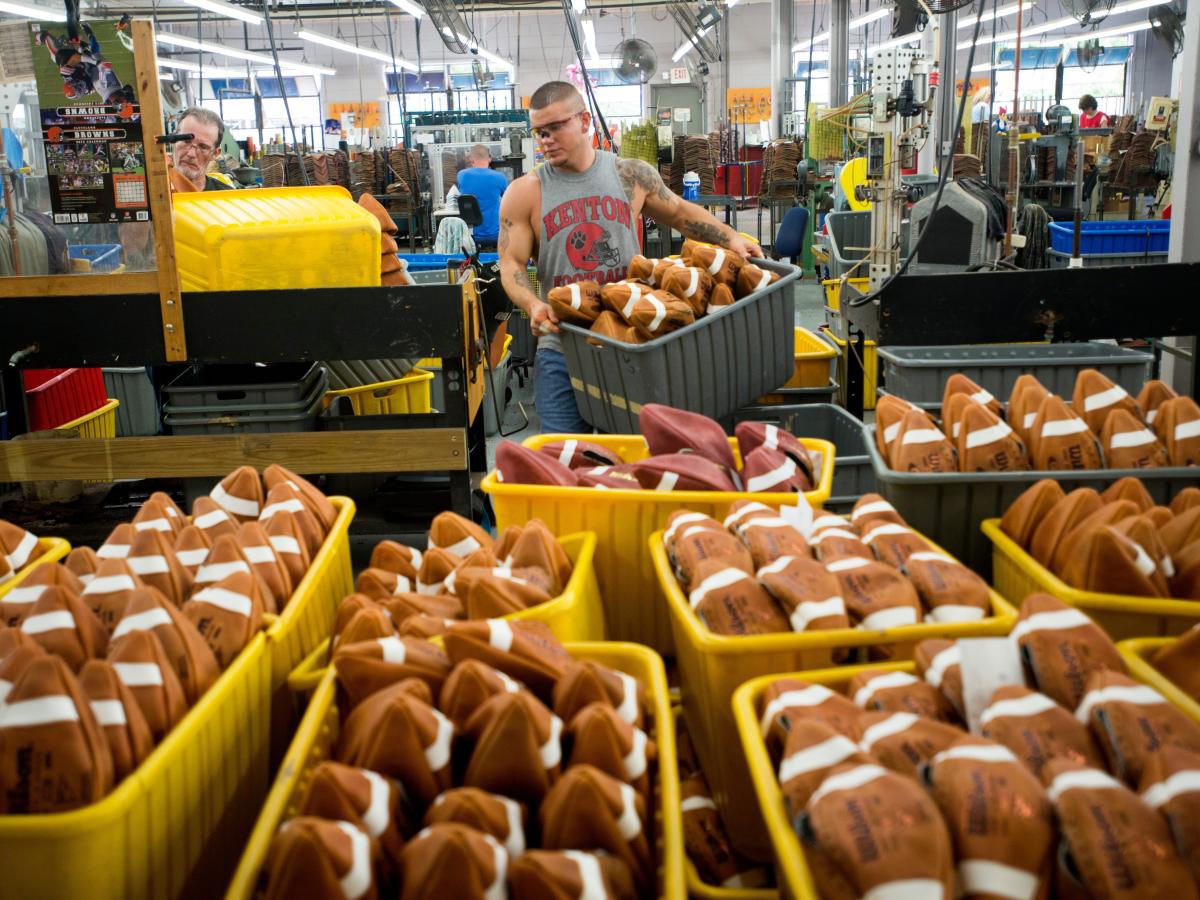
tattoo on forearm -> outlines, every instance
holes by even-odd
[[[660,174],[655,168],[644,161],[636,159],[620,159],[618,163],[618,174],[627,199],[632,203],[637,188],[642,189],[647,196],[655,196],[661,200],[668,200],[674,196],[664,183]]]
[[[516,293],[527,291],[537,298],[537,293],[529,279],[526,269],[523,267],[515,269],[506,269],[502,275],[502,283],[507,290]]]
[[[694,219],[685,220],[679,224],[679,230],[685,237],[711,244],[722,244],[730,238],[730,230],[716,221],[706,221]]]
[[[514,223],[509,217],[501,216],[498,240],[498,252],[501,256],[506,253],[509,243],[509,230]]]

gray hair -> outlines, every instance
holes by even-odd
[[[189,107],[183,111],[178,121],[182,123],[188,117],[195,118],[204,124],[216,127],[218,133],[216,143],[219,148],[223,141],[225,127],[223,121],[215,112],[203,107]]]

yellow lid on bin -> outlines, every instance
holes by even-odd
[[[181,285],[184,291],[240,290],[375,286],[380,284],[380,226],[375,217],[354,202],[349,192],[340,186],[297,187],[174,194],[175,242]]]

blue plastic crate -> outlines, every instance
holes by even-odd
[[[439,270],[445,270],[451,262],[460,263],[465,259],[461,254],[413,254],[398,254],[399,258],[407,262],[409,272],[423,272]],[[493,253],[483,253],[479,255],[480,262],[487,264],[497,262],[499,254]]]
[[[1168,252],[1170,225],[1170,220],[1138,220],[1134,221],[1085,221],[1081,223],[1080,255],[1103,254],[1130,254],[1163,253]],[[1052,250],[1069,254],[1073,251],[1074,223],[1051,222],[1049,226]]]
[[[93,272],[113,271],[121,264],[121,244],[78,244],[68,246],[69,255],[73,259],[89,260]]]

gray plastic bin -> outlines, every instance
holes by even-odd
[[[782,275],[775,284],[673,333],[639,346],[613,341],[572,325],[563,324],[562,343],[581,416],[603,433],[639,434],[638,415],[643,404],[658,403],[696,412],[718,419],[770,392],[788,380],[794,372],[794,283],[801,271],[790,264],[758,259],[756,264]]]
[[[1082,267],[1106,267],[1149,264],[1154,263],[1166,263],[1168,254],[1162,251],[1161,253],[1109,254],[1081,254]],[[1048,256],[1051,269],[1068,268],[1072,255],[1049,249]]]
[[[313,392],[306,404],[298,408],[290,404],[276,406],[264,405],[258,408],[231,412],[222,412],[200,409],[188,409],[184,415],[177,415],[171,406],[164,407],[164,426],[173,435],[204,435],[237,433],[279,433],[309,431],[315,430],[315,421],[320,409],[325,387],[319,385],[320,389]]]
[[[536,340],[533,336],[529,319],[526,313],[514,306],[507,322],[507,332],[513,336],[513,342],[510,351],[514,359],[529,364],[534,362],[536,354]]]
[[[825,504],[826,508],[846,508],[852,506],[863,494],[875,491],[875,474],[866,446],[861,422],[842,407],[829,403],[803,405],[757,406],[744,407],[733,414],[732,426],[742,421],[760,421],[775,424],[798,437],[828,440],[836,446],[836,452],[832,494]],[[734,429],[728,426],[727,430],[731,435]]]
[[[156,435],[160,430],[159,410],[156,393],[147,367],[115,367],[102,369],[107,397],[120,400],[120,404],[116,411],[116,433],[117,437]]]
[[[981,575],[991,578],[992,544],[981,531],[981,523],[986,519],[1001,516],[1018,496],[1037,481],[1047,478],[1057,479],[1065,491],[1087,486],[1101,491],[1122,477],[1133,476],[1140,479],[1156,503],[1166,505],[1179,490],[1200,483],[1200,470],[1194,467],[990,473],[912,473],[895,471],[886,465],[875,444],[874,425],[863,425],[864,438],[874,471],[878,492],[893,504],[915,530],[931,538],[953,556],[967,564]],[[1024,598],[1007,598],[1015,603]]]
[[[871,210],[858,211],[836,211],[828,213],[825,218],[829,256],[829,278],[840,278],[866,256],[872,240]],[[902,260],[906,255],[906,249],[909,245],[909,222],[905,219],[901,225],[901,236]],[[851,277],[868,277],[869,273],[865,264],[858,267]]]
[[[1151,354],[1101,343],[1084,342],[1055,344],[1018,344],[897,347],[891,346],[877,349],[881,365],[881,382],[887,385],[888,392],[925,408],[940,408],[946,380],[954,373],[962,373],[1003,402],[1007,401],[1017,377],[1023,374],[1032,374],[1051,392],[1069,399],[1073,392],[1077,374],[1081,369],[1094,368],[1135,396],[1150,377],[1153,358]]]
[[[328,383],[327,373],[319,363],[284,363],[263,366],[249,365],[224,365],[191,367],[165,387],[167,411],[177,415],[194,415],[218,410],[233,413],[288,405],[306,407],[310,394],[319,383]]]
[[[511,349],[494,369],[485,369],[484,376],[485,380],[484,395],[482,401],[485,435],[493,436],[499,433],[507,407],[506,399],[510,361],[512,357]],[[500,412],[497,416],[497,406]]]

